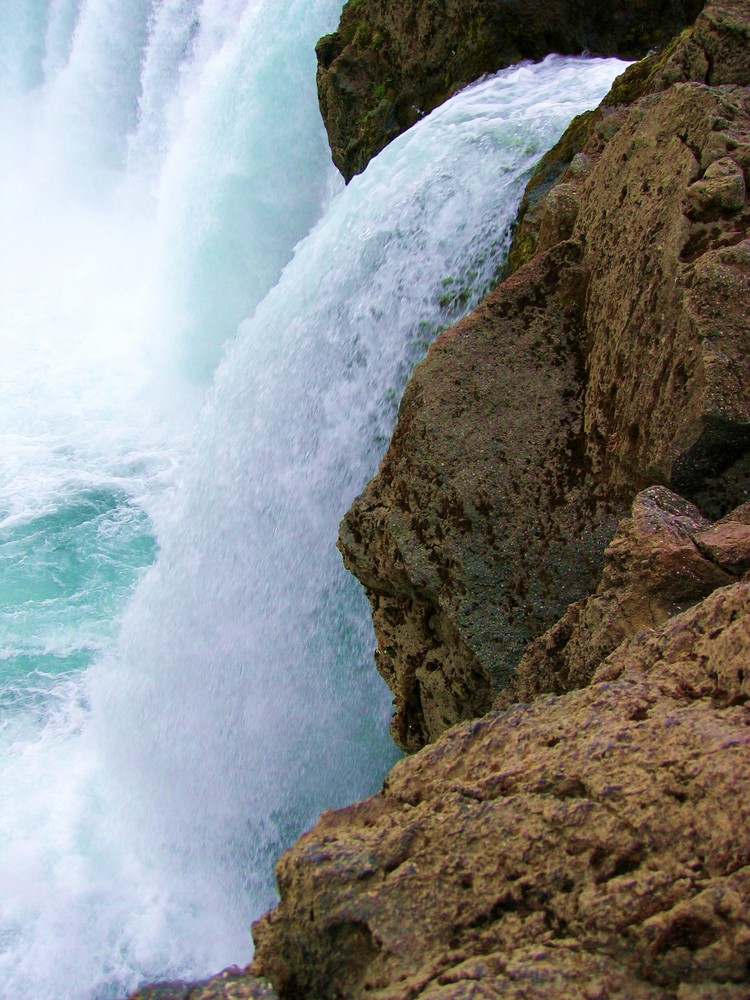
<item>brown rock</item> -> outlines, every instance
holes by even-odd
[[[210,979],[199,982],[184,982],[180,981],[157,983],[144,986],[130,996],[127,1000],[278,1000],[278,995],[267,980],[252,977],[243,969],[234,966],[224,970]]]
[[[710,0],[696,18],[694,26],[684,31],[660,52],[652,54],[644,63],[643,67],[629,70],[632,79],[639,79],[642,83],[629,96],[629,101],[646,94],[666,89],[676,83],[693,81],[715,86],[730,84],[745,86],[750,84],[750,33],[746,0]]]
[[[586,490],[582,458],[583,344],[581,317],[586,278],[575,243],[557,247],[500,287],[478,310],[437,341],[412,376],[400,408],[398,426],[379,473],[343,520],[339,544],[345,563],[363,583],[371,601],[378,644],[376,664],[397,697],[392,733],[401,747],[413,751],[462,717],[481,714],[490,707],[493,692],[506,683],[525,646],[589,589],[599,575],[600,555],[612,524]]]
[[[750,592],[748,582],[720,589],[692,609],[623,643],[599,668],[590,687],[458,725],[432,745],[395,766],[381,794],[347,809],[328,813],[278,863],[281,904],[254,927],[257,950],[252,971],[272,977],[281,998],[402,1000],[475,997],[576,998],[582,997],[737,998],[750,996]]]
[[[630,516],[619,525],[614,538],[605,551],[603,577],[594,595],[571,606],[559,622],[527,648],[508,687],[504,689],[492,707],[505,708],[517,702],[528,702],[543,693],[561,694],[589,683],[598,664],[626,639],[647,628],[653,628],[706,597],[717,587],[728,585],[750,562],[750,526],[733,522],[712,527],[696,507],[663,487],[652,487],[637,496]],[[723,560],[716,558],[721,550],[726,555]]]
[[[715,86],[726,84],[750,85],[750,29],[748,25],[747,6],[746,0],[715,0],[706,5],[706,9],[696,22],[694,40],[706,55],[709,65],[708,73],[705,82]]]
[[[750,444],[750,401],[746,376],[750,368],[750,208],[719,214],[710,224],[689,218],[691,186],[701,179],[701,153],[722,131],[724,144],[750,139],[746,91],[681,85],[637,104],[604,149],[585,184],[575,232],[586,241],[586,261],[592,273],[587,295],[586,327],[589,343],[585,425],[592,471],[616,491],[631,483],[666,482],[689,494],[707,473],[726,466]]]
[[[595,586],[606,542],[638,491],[658,482],[700,499],[717,516],[747,497],[747,457],[750,445],[750,208],[714,207],[715,216],[691,215],[695,184],[728,177],[721,149],[743,150],[750,140],[747,90],[680,84],[603,118],[573,192],[567,184],[559,192],[542,230],[551,246],[495,290],[480,308],[435,343],[407,386],[392,443],[380,471],[343,521],[339,543],[347,565],[363,583],[371,600],[378,645],[376,663],[395,694],[394,738],[404,749],[413,750],[461,719],[480,714],[508,681],[525,647]],[[573,239],[556,242],[556,232],[573,224]]]
[[[518,0],[514,5],[495,0],[351,0],[344,6],[338,30],[318,42],[318,93],[334,161],[347,180],[362,170],[377,151],[460,88],[486,74],[524,59],[540,59],[551,52],[570,54],[585,52],[634,58],[667,41],[676,32],[693,21],[703,5],[702,0],[667,0],[657,5],[644,0],[635,0],[629,4],[601,2],[593,8],[571,0]]]
[[[743,170],[731,157],[723,157],[712,162],[704,172],[703,179],[692,184],[687,192],[690,202],[688,212],[692,218],[709,218],[717,212],[737,212],[744,206],[746,193]]]
[[[547,213],[545,201],[557,198],[557,187],[569,187],[568,198],[575,198],[577,183],[582,179],[577,164],[583,156],[589,162],[598,155],[624,119],[622,106],[629,105],[648,95],[663,91],[679,82],[696,82],[714,85],[731,83],[745,86],[750,84],[750,20],[745,0],[710,0],[692,28],[687,29],[663,48],[628,68],[616,81],[599,108],[574,120],[556,145],[544,155],[532,174],[521,205],[509,254],[509,271],[516,270],[535,253],[552,245],[548,233],[543,238],[540,231],[541,221]],[[725,157],[730,151],[737,167],[747,175],[750,168],[750,146],[743,140],[719,132],[708,139],[702,150],[701,169],[705,172],[712,161]],[[733,178],[724,180],[724,195],[719,192],[721,185],[713,184],[717,200],[730,210],[742,207],[741,178],[735,169],[728,165]],[[699,181],[691,193],[700,212],[701,193],[712,186]],[[562,229],[557,238],[564,239],[570,235]]]
[[[695,543],[706,556],[727,572],[739,575],[750,570],[750,524],[730,520],[711,527],[705,531],[697,534],[694,538]]]

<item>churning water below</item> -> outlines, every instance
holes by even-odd
[[[344,573],[333,544],[339,519],[376,468],[390,434],[404,381],[436,332],[471,307],[494,280],[528,171],[574,115],[597,102],[623,64],[558,58],[508,71],[462,92],[388,147],[345,191],[332,175],[314,93],[314,40],[336,23],[335,1],[196,0],[32,0],[0,9],[0,110],[8,151],[0,165],[0,443],[0,998],[68,999],[119,997],[147,977],[203,975],[250,957],[249,923],[274,901],[272,860],[318,813],[374,791],[395,756],[385,732],[390,700],[372,667],[369,613],[357,584]]]

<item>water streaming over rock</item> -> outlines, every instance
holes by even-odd
[[[115,998],[147,977],[204,974],[250,957],[249,922],[273,901],[272,860],[320,811],[373,791],[394,756],[386,732],[389,699],[371,664],[372,637],[366,603],[333,549],[338,519],[375,469],[391,431],[403,382],[433,336],[475,302],[497,273],[526,174],[573,114],[597,102],[621,64],[557,59],[507,72],[467,90],[388,147],[345,191],[332,173],[314,94],[314,41],[337,21],[337,2],[238,0],[33,0],[0,6],[0,107],[7,144],[0,170],[0,309],[4,364],[0,370],[0,998]]]

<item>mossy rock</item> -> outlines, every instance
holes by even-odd
[[[318,93],[334,161],[347,180],[362,170],[381,148],[460,88],[487,74],[525,59],[539,60],[549,53],[617,55],[633,58],[663,44],[695,18],[702,6],[702,0],[666,0],[657,7],[648,0],[636,0],[627,6],[603,0],[594,11],[580,0],[523,0],[512,4],[504,0],[467,0],[447,6],[443,0],[349,0],[343,9],[338,30],[320,40],[316,49],[318,60]],[[378,107],[386,99],[388,109]]]

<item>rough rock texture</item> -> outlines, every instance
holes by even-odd
[[[633,65],[617,80],[599,108],[577,117],[555,146],[542,157],[527,186],[516,223],[514,239],[509,254],[509,272],[515,270],[536,252],[569,235],[577,215],[580,199],[579,187],[590,171],[592,162],[619,125],[623,112],[622,107],[650,94],[660,92],[679,82],[698,82],[710,85],[733,84],[747,86],[750,82],[750,30],[746,0],[713,0],[699,15],[694,26],[685,30],[662,49]],[[559,217],[561,200],[565,207],[564,217]]]
[[[539,59],[551,52],[570,54],[582,52],[638,58],[694,20],[704,0],[635,0],[629,4],[602,2],[593,5],[574,0],[351,0],[344,7],[338,29],[318,42],[318,93],[334,161],[346,179],[363,170],[370,158],[395,137],[461,87],[486,74],[524,59]]]
[[[718,161],[731,159],[742,176],[750,167],[750,94],[746,88],[713,88],[681,84],[638,103],[607,145],[584,183],[575,233],[584,239],[591,276],[587,291],[586,325],[589,342],[585,426],[592,473],[612,491],[621,491],[633,482],[669,482],[682,492],[696,489],[704,477],[747,449],[750,442],[750,238],[750,205],[723,201],[724,179],[713,172]],[[714,191],[712,207],[703,208],[708,191]]]
[[[257,948],[252,971],[269,976],[283,999],[459,1000],[465,998],[653,998],[718,1000],[750,997],[750,640],[750,581],[719,589],[695,607],[622,643],[599,667],[590,686],[560,698],[552,695],[456,726],[430,746],[395,766],[381,794],[346,809],[328,813],[279,861],[277,871],[282,903],[253,927]]]
[[[746,503],[712,526],[694,536],[695,543],[704,555],[732,574],[741,574],[750,570],[750,503]]]
[[[596,585],[606,544],[637,492],[656,483],[674,488],[716,517],[747,499],[750,477],[750,207],[746,195],[750,172],[750,92],[744,87],[682,83],[602,113],[587,145],[572,161],[570,174],[545,202],[539,250],[470,316],[436,342],[407,385],[394,438],[380,470],[341,524],[340,545],[346,564],[362,581],[371,601],[378,645],[375,661],[395,694],[394,736],[402,747],[413,751],[454,723],[484,711],[508,680],[524,648]],[[750,4],[735,2],[709,4],[703,19],[717,31],[712,54],[724,52],[734,68],[737,38],[750,26]],[[710,71],[719,80],[728,74],[717,55]]]
[[[486,712],[496,689],[506,683],[525,646],[589,588],[598,575],[598,558],[612,527],[602,514],[598,532],[590,496],[584,489],[585,468],[582,463],[584,373],[582,309],[586,280],[577,245],[571,243],[555,248],[508,281],[477,310],[434,344],[425,362],[416,368],[401,404],[398,425],[379,474],[343,520],[339,544],[346,564],[364,584],[372,605],[378,643],[376,665],[396,695],[397,713],[391,726],[395,741],[406,750],[416,750],[457,720]]]
[[[663,487],[653,487],[637,496],[630,516],[621,523],[611,543],[605,551],[603,577],[595,594],[570,606],[561,620],[526,649],[512,680],[494,703],[496,709],[531,700],[542,693],[561,694],[589,683],[597,665],[626,639],[646,628],[653,628],[707,596],[718,587],[730,584],[750,568],[750,525],[742,522],[749,504],[729,515],[726,521],[711,525],[696,507]]]
[[[189,983],[180,981],[151,984],[143,987],[130,996],[127,1000],[278,1000],[278,995],[268,981],[249,976],[246,971],[236,967],[230,967],[209,980]]]

